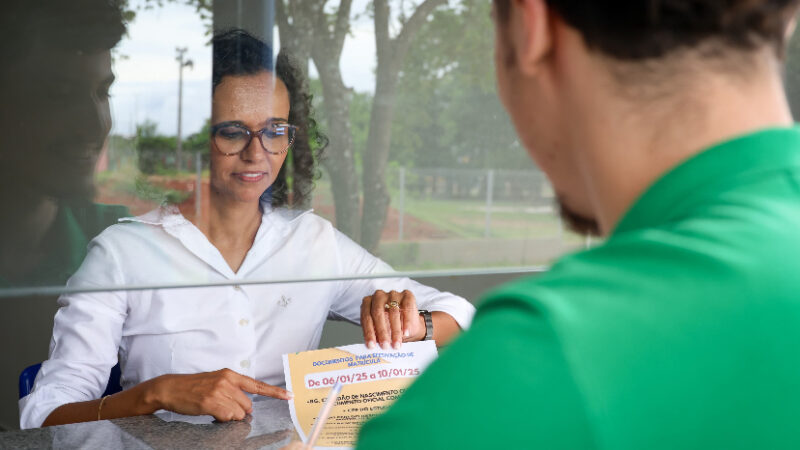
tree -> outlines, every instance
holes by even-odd
[[[199,132],[189,135],[184,142],[184,148],[194,153],[200,153],[206,156],[210,151],[210,119],[207,119]]]
[[[465,167],[491,169],[514,169],[534,166],[521,149],[512,125],[497,97],[492,55],[493,51],[493,35],[484,31],[492,27],[489,15],[490,3],[480,0],[464,0],[455,8],[438,9],[420,31],[410,50],[400,74],[390,159],[394,161],[412,161],[416,167]]]
[[[389,0],[373,0],[372,16],[374,21],[377,59],[375,94],[372,104],[366,150],[362,155],[363,169],[362,182],[364,187],[363,208],[359,208],[360,197],[355,167],[355,158],[349,119],[353,91],[344,85],[341,74],[340,61],[345,38],[350,29],[352,0],[341,0],[339,4],[328,8],[327,0],[297,0],[287,3],[281,0],[276,2],[276,17],[282,42],[300,59],[310,54],[319,74],[322,86],[323,106],[327,120],[330,143],[327,156],[323,162],[330,176],[336,210],[336,226],[371,251],[376,247],[384,224],[389,203],[385,172],[391,139],[391,127],[399,71],[414,37],[435,8],[446,3],[446,0],[426,0],[408,9],[403,1],[399,2],[397,16],[393,22]],[[391,26],[396,25],[399,30],[392,37]]]
[[[164,168],[167,159],[174,156],[174,151],[176,144],[176,137],[163,136],[157,133],[157,123],[147,119],[144,123],[137,125],[136,130],[135,145],[138,155],[138,162],[139,170],[145,174],[153,174]]]
[[[389,203],[389,197],[386,185],[386,167],[392,135],[392,123],[398,78],[403,62],[415,36],[436,8],[445,4],[447,0],[422,0],[416,4],[401,0],[394,3],[395,15],[388,0],[374,0],[371,4],[371,12],[374,24],[377,59],[375,93],[372,104],[366,150],[362,155],[363,210],[361,204],[349,114],[353,93],[343,82],[340,63],[344,42],[350,30],[352,0],[340,0],[335,4],[326,0],[276,0],[275,15],[282,47],[289,51],[307,74],[308,61],[313,61],[320,75],[324,108],[330,142],[323,164],[330,176],[336,210],[336,226],[370,250],[376,247],[384,224]],[[211,8],[210,0],[182,0],[187,4],[194,5],[202,18],[207,18]],[[146,0],[146,8],[180,0]]]
[[[351,90],[344,85],[339,64],[346,36],[350,28],[351,0],[342,0],[334,12],[330,13],[325,10],[327,0],[294,0],[285,5],[283,0],[277,0],[275,4],[276,17],[282,45],[300,62],[306,62],[307,75],[307,61],[312,59],[320,75],[324,108],[327,125],[329,144],[322,162],[330,176],[335,207],[336,224],[340,231],[357,240],[359,236],[359,195],[349,118]]]
[[[373,101],[367,146],[368,151],[364,155],[363,185],[364,189],[364,206],[361,222],[362,232],[360,242],[366,249],[373,249],[377,247],[385,220],[390,200],[386,180],[386,167],[391,141],[391,134],[398,76],[404,60],[415,36],[433,11],[439,6],[445,4],[447,0],[426,0],[419,4],[406,19],[401,8],[400,22],[401,28],[395,37],[390,37],[390,8],[388,0],[374,0],[374,18],[377,61],[375,96]]]

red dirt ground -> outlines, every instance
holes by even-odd
[[[132,215],[144,214],[158,206],[155,202],[144,200],[132,194],[115,193],[101,187],[96,198],[99,203],[126,205],[130,210]],[[406,214],[404,218],[404,240],[440,239],[449,237],[449,233],[429,223]],[[194,191],[195,183],[194,179],[177,180],[151,176],[150,181],[160,187],[192,193],[179,207],[184,216],[192,222],[195,218],[195,200]],[[386,221],[382,232],[381,241],[397,241],[398,235],[398,211],[393,208],[389,208]],[[335,223],[334,205],[324,204],[314,201],[313,206],[315,213]],[[208,180],[204,180],[202,186],[202,203],[201,208],[204,212],[209,210],[209,185]]]

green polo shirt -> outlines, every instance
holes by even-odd
[[[630,209],[608,240],[597,248],[564,257],[544,275],[513,282],[491,292],[481,304],[471,328],[438,359],[385,414],[367,423],[361,431],[359,449],[481,448],[604,449],[707,449],[800,448],[800,128],[767,130],[734,139],[701,152],[661,177]]]
[[[88,242],[109,226],[117,223],[118,219],[130,215],[127,207],[120,205],[111,205],[91,203],[84,205],[76,206],[60,205],[52,225],[41,243],[45,250],[45,256],[37,267],[23,279],[11,281],[0,275],[0,288],[14,287],[45,286],[63,285],[78,268],[86,255]]]

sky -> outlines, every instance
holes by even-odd
[[[186,57],[193,62],[193,68],[183,68],[183,102],[182,133],[184,137],[199,131],[210,116],[211,74],[211,47],[207,44],[209,37],[205,35],[206,26],[192,7],[180,4],[166,3],[163,7],[138,11],[135,20],[128,26],[128,34],[116,48],[114,68],[116,80],[111,89],[113,124],[112,133],[127,136],[134,135],[136,126],[147,120],[155,121],[159,134],[175,135],[177,130],[178,81],[179,76],[176,47],[187,47]],[[374,87],[375,49],[372,23],[367,17],[353,21],[351,34],[346,40],[341,61],[342,75],[346,85],[360,92],[372,92]],[[364,10],[365,0],[354,2],[353,15]],[[316,72],[312,64],[310,75],[315,78]],[[275,43],[279,45],[276,29]]]

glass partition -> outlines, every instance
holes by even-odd
[[[276,0],[7,0],[0,7],[3,56],[0,149],[0,198],[3,208],[0,230],[0,296],[4,361],[0,376],[0,429],[16,426],[16,377],[23,368],[46,358],[58,296],[64,293],[279,284],[408,276],[424,281],[443,276],[529,273],[539,270],[561,254],[591,245],[592,239],[571,233],[559,216],[555,195],[546,177],[528,157],[496,95],[493,65],[493,33],[487,0]],[[257,191],[263,213],[245,259],[231,262],[220,249],[228,241],[211,239],[214,221],[231,217],[232,205]],[[214,35],[240,28],[269,48],[270,82],[231,86],[224,79],[261,76],[244,68],[254,56],[237,45],[215,54]],[[798,109],[797,65],[800,42],[795,37],[788,47],[787,90],[794,111]],[[271,107],[264,123],[253,126],[236,116],[244,105]],[[257,171],[236,168],[252,159],[272,162]]]
[[[216,151],[212,113],[213,34],[241,27],[271,47],[273,60],[284,54],[298,76],[294,90],[311,99],[309,111],[298,111],[307,142],[289,146],[281,176],[285,179],[285,209],[298,213],[310,208],[356,244],[402,272],[461,272],[542,266],[564,252],[587,244],[586,240],[570,233],[560,220],[547,179],[528,158],[496,96],[492,60],[493,39],[488,2],[471,0],[403,2],[317,2],[229,1],[81,0],[82,8],[68,8],[55,1],[33,5],[17,0],[4,7],[16,65],[4,71],[4,137],[2,150],[4,214],[0,297],[59,293],[84,260],[88,243],[108,227],[127,217],[140,217],[166,207],[201,230],[216,210],[212,156]],[[297,273],[240,273],[237,282],[266,282],[390,275],[384,266],[368,271],[318,268]],[[92,289],[114,289],[215,284],[226,280],[161,276],[148,279],[100,278]]]
[[[587,245],[587,241],[565,230],[554,204],[554,193],[540,170],[527,158],[495,93],[489,1],[7,0],[0,7],[3,65],[0,134],[0,304],[2,304],[2,354],[6,357],[0,370],[0,430],[17,428],[17,376],[27,366],[45,360],[61,293],[152,291],[154,288],[216,289],[226,285],[310,286],[304,283],[397,277],[398,273],[435,285],[435,279],[455,274],[502,278],[538,270],[561,253]],[[263,214],[245,260],[228,261],[223,242],[212,237],[214,220],[232,217],[225,195],[260,195]],[[271,82],[232,88],[225,79],[253,80],[264,74],[246,67],[265,63],[276,76]],[[265,123],[252,124],[237,115],[243,106],[269,108]],[[240,28],[261,44],[215,41],[214,36]],[[271,161],[258,171],[240,171],[235,164]],[[288,118],[276,99],[288,97]],[[470,287],[470,301],[488,286]],[[268,47],[268,63],[259,59]]]

